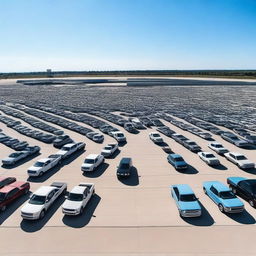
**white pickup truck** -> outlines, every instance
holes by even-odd
[[[79,150],[81,150],[85,148],[85,143],[81,142],[77,143],[70,143],[63,146],[56,154],[61,155],[61,158],[64,159],[66,158],[72,154]]]
[[[21,209],[21,215],[23,219],[31,220],[42,219],[45,215],[46,212],[58,197],[65,194],[67,189],[67,185],[66,183],[58,182],[54,182],[49,186],[42,186],[38,189],[31,195],[29,200]]]
[[[32,166],[27,170],[28,175],[31,177],[37,176],[41,176],[46,172],[55,166],[60,162],[60,158],[44,158],[39,160]]]
[[[62,206],[62,212],[66,215],[77,215],[82,214],[83,211],[85,207],[95,192],[95,185],[91,183],[80,183],[79,185],[74,187],[69,193],[66,197],[66,199]]]

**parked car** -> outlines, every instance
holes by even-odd
[[[241,139],[234,134],[230,132],[226,132],[221,134],[221,137],[227,141],[239,147],[246,147],[250,144],[248,142],[242,139]]]
[[[106,157],[110,157],[112,155],[116,152],[117,149],[118,151],[118,144],[116,143],[112,143],[108,144],[102,149],[101,154],[102,155],[106,158]]]
[[[256,136],[250,135],[245,135],[244,138],[249,144],[256,145]]]
[[[167,158],[168,162],[177,170],[186,170],[188,167],[188,165],[182,157],[181,155],[175,154],[169,154]]]
[[[225,148],[224,148],[222,144],[214,141],[215,142],[211,142],[208,146],[208,147],[220,155],[224,155],[225,153],[230,152]]]
[[[42,219],[45,215],[46,212],[52,205],[57,198],[65,194],[67,189],[67,185],[66,183],[58,182],[54,182],[49,186],[42,186],[34,192],[31,196],[29,200],[21,209],[21,217],[24,219],[31,220]]]
[[[212,136],[210,133],[203,132],[199,132],[198,135],[199,136],[204,139],[209,140],[213,137]]]
[[[62,206],[62,212],[66,215],[78,215],[83,213],[84,209],[91,198],[95,192],[95,185],[91,183],[80,183],[79,185],[74,187],[68,194],[65,201]]]
[[[15,200],[23,195],[28,193],[29,192],[30,186],[29,182],[25,182],[15,181],[5,186],[0,189],[0,209],[1,211],[5,211],[6,207]]]
[[[171,197],[172,196],[177,206],[179,213],[181,217],[197,217],[201,216],[202,212],[201,207],[199,203],[197,198],[192,190],[189,185],[185,184],[179,184],[175,185],[170,186],[171,193]]]
[[[209,181],[203,183],[203,189],[205,193],[206,194],[212,199],[214,203],[218,205],[218,207],[221,212],[230,213],[240,213],[245,210],[244,209],[244,205],[228,187],[222,183],[218,181]]]
[[[145,128],[138,118],[135,118],[131,120],[132,123],[136,129],[145,129]]]
[[[61,135],[56,138],[53,142],[54,147],[60,148],[64,145],[70,143],[74,142],[73,141],[69,136],[70,135],[64,135],[66,134],[62,135]]]
[[[215,155],[210,152],[199,152],[198,154],[201,159],[209,165],[211,166],[220,165],[220,161],[217,159]]]
[[[0,188],[1,188],[16,181],[16,178],[14,177],[6,177],[0,176]]]
[[[131,173],[133,166],[132,159],[127,157],[123,158],[122,158],[118,166],[117,167],[117,177],[119,178],[124,177],[128,177],[132,174]]]
[[[19,161],[25,158],[29,155],[29,152],[27,151],[20,151],[12,153],[6,158],[2,159],[2,164],[7,166],[16,164]]]
[[[184,136],[180,134],[174,133],[173,135],[172,133],[172,138],[177,142],[181,144],[183,144],[184,141],[189,139]]]
[[[232,190],[234,194],[238,195],[247,201],[248,201],[251,206],[254,207],[256,206],[256,179],[249,179],[241,177],[229,177],[228,179],[227,177],[227,182]]]
[[[124,124],[124,129],[131,133],[133,133],[137,132],[137,131],[134,126],[132,122],[128,122]]]
[[[55,166],[60,162],[60,159],[58,158],[48,158],[41,159],[36,162],[33,166],[29,167],[29,170],[28,168],[27,172],[30,177],[38,176],[41,176],[46,172],[53,168]]]
[[[104,157],[101,155],[95,154],[91,154],[89,155],[88,155],[84,161],[84,162],[81,167],[81,170],[84,172],[89,172],[93,171],[99,166],[103,163],[104,163]]]
[[[163,143],[163,139],[159,133],[157,132],[151,132],[150,134],[149,132],[149,137],[154,143],[158,144]]]
[[[252,162],[246,158],[243,154],[236,152],[229,152],[224,154],[225,158],[227,159],[239,167],[239,168],[244,169],[248,169],[255,168],[255,163]]]
[[[117,142],[126,142],[126,138],[124,134],[122,132],[119,131],[111,133],[113,134],[113,138],[117,140]]]
[[[39,146],[27,146],[24,150],[24,151],[28,151],[29,153],[29,155],[31,155],[39,153],[41,149]]]
[[[68,157],[76,152],[80,150],[83,150],[85,147],[85,143],[81,142],[77,143],[70,143],[65,145],[61,148],[62,149],[58,151],[57,154],[62,156],[62,159],[64,159]]]
[[[196,153],[201,151],[201,147],[195,142],[190,140],[184,140],[183,143],[184,147],[185,147],[191,151],[193,152],[197,152]]]

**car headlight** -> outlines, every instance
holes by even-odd
[[[181,210],[181,213],[184,214],[186,213],[186,210]]]

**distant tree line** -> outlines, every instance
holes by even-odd
[[[177,76],[212,77],[235,78],[241,78],[256,79],[256,70],[135,70],[131,71],[126,71],[61,71],[51,72],[50,77],[61,77],[78,76],[76,77],[85,76]],[[13,78],[45,78],[49,77],[49,73],[45,72],[23,72],[19,73],[0,73],[0,79]]]

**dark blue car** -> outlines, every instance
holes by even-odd
[[[173,165],[176,170],[186,170],[188,167],[188,165],[182,157],[183,156],[181,156],[177,154],[169,154],[167,158],[168,162],[172,165]]]

